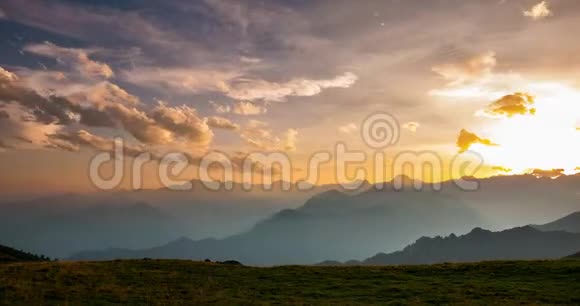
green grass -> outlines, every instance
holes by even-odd
[[[485,262],[473,264],[447,264],[426,266],[328,267],[285,266],[270,268],[258,268],[173,260],[130,260],[102,262],[56,262],[9,264],[0,265],[0,303],[12,305],[23,305],[56,304],[60,305],[147,304],[162,305],[191,304],[251,305],[272,304],[321,304],[325,305],[342,304],[478,304],[484,305],[527,304],[580,304],[580,260],[542,261]]]

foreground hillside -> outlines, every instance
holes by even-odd
[[[447,264],[428,266],[323,267],[289,266],[270,268],[259,268],[187,261],[165,260],[134,260],[132,261],[28,263],[0,265],[0,304],[107,304],[111,303],[132,304],[189,304],[214,303],[227,305],[234,304],[362,304],[407,303],[516,304],[580,304],[580,261],[572,260],[550,261],[485,262],[473,264]]]

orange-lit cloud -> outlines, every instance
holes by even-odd
[[[548,170],[540,169],[534,169],[530,171],[530,174],[535,176],[538,178],[546,177],[551,178],[557,178],[565,174],[565,169],[552,169]]]
[[[70,129],[81,127],[103,127],[125,131],[143,144],[150,145],[171,145],[180,144],[190,150],[194,147],[201,151],[205,151],[213,138],[213,133],[207,123],[206,119],[199,116],[196,110],[187,106],[171,107],[161,101],[153,109],[142,109],[138,98],[128,93],[116,85],[106,82],[91,86],[79,86],[79,91],[67,96],[43,95],[32,89],[25,87],[26,83],[21,81],[11,73],[2,68],[0,80],[0,106],[11,109],[8,117],[4,119],[3,125],[6,131],[27,130],[38,130],[42,137],[38,135],[15,133],[11,136],[7,135],[2,136],[3,143],[7,142],[7,137],[21,139],[44,146],[50,146],[50,141],[47,136],[55,134],[60,130],[66,127]],[[62,143],[67,139],[60,138],[61,143],[57,147],[62,148],[66,147]],[[70,143],[68,147],[74,147],[75,143]]]
[[[492,117],[511,117],[515,115],[535,115],[537,109],[530,107],[535,103],[534,97],[526,93],[517,92],[517,93],[506,95],[490,104],[487,108],[479,113]]]
[[[298,131],[294,129],[288,129],[284,134],[282,139],[274,134],[269,124],[265,122],[257,120],[250,120],[246,126],[241,130],[240,135],[242,139],[246,141],[246,143],[255,148],[266,151],[282,150],[291,151],[296,150],[296,146]]]
[[[465,129],[462,129],[458,137],[456,144],[459,149],[460,153],[467,151],[474,144],[480,144],[488,146],[497,146],[497,144],[493,143],[491,140],[479,137],[479,136]]]
[[[95,150],[113,153],[115,153],[114,143],[112,139],[110,139],[95,135],[85,130],[78,130],[80,131],[56,134],[51,136],[52,140],[49,147],[61,149],[69,151],[78,151],[80,147],[87,147]],[[141,145],[135,145],[123,144],[123,154],[134,157],[147,152],[147,149]]]
[[[11,82],[13,82],[17,80],[19,78],[13,73],[8,71],[1,67],[0,68],[0,81]]]
[[[232,108],[232,112],[236,114],[243,115],[256,115],[263,114],[267,112],[267,110],[265,107],[259,106],[253,103],[249,102],[239,101],[240,102],[236,102]]]
[[[234,123],[228,119],[222,117],[212,116],[207,118],[207,124],[211,127],[224,129],[231,130],[237,130],[240,128],[238,124]]]

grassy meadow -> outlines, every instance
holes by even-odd
[[[320,304],[324,305],[347,304],[477,304],[483,305],[530,304],[580,304],[580,260],[542,261],[502,261],[467,264],[449,264],[414,266],[338,267],[284,266],[268,268],[260,268],[188,261],[168,260],[120,260],[104,262],[53,262],[0,264],[0,304],[15,305],[95,305],[118,304],[188,305],[195,304],[242,305],[288,304],[295,305]]]

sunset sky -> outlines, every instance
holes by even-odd
[[[580,23],[580,2],[567,0],[478,0],[291,1],[179,0],[157,1],[75,1],[2,0],[0,6],[0,193],[82,191],[92,189],[88,177],[89,159],[98,152],[110,150],[114,136],[125,139],[127,156],[149,151],[156,156],[169,152],[184,152],[194,159],[214,150],[238,157],[253,152],[286,152],[292,158],[295,181],[305,175],[309,155],[319,151],[333,151],[336,143],[343,142],[352,150],[375,152],[361,141],[360,130],[364,118],[381,111],[395,117],[400,125],[399,142],[385,149],[390,157],[404,151],[421,152],[427,150],[437,152],[446,163],[470,149],[480,154],[485,163],[476,176],[503,175],[547,171],[570,174],[578,172],[580,164],[580,47],[577,30]],[[334,182],[333,164],[324,165],[320,183]],[[152,165],[144,182],[149,187],[158,187]],[[185,176],[196,177],[192,168]]]

